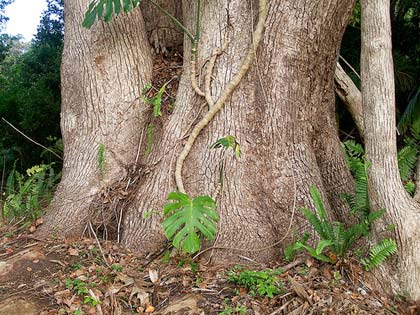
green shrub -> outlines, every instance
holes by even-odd
[[[285,253],[285,259],[292,260],[294,252],[305,250],[314,258],[322,261],[331,263],[335,262],[336,257],[345,257],[358,239],[368,236],[370,229],[370,225],[384,214],[385,210],[373,211],[366,215],[359,218],[359,222],[347,228],[344,225],[344,223],[329,220],[320,194],[316,187],[310,187],[310,193],[315,206],[315,212],[303,207],[301,211],[305,217],[311,224],[318,235],[320,239],[315,248],[307,244],[309,238],[309,234],[304,234],[301,239],[286,248]],[[327,255],[323,252],[327,250],[334,255]]]
[[[236,268],[229,272],[227,280],[240,286],[244,287],[248,289],[251,295],[266,296],[271,298],[275,295],[281,294],[284,286],[282,282],[276,277],[284,271],[280,270],[282,269],[272,270],[271,269],[258,271],[248,270],[241,270],[241,268]]]
[[[26,171],[26,174],[20,174],[14,167],[8,177],[5,186],[3,206],[1,210],[5,221],[10,223],[14,221],[21,220],[25,222],[31,222],[43,214],[43,210],[51,200],[53,191],[57,183],[61,176],[61,173],[55,173],[53,163],[47,165],[43,164],[34,166]]]

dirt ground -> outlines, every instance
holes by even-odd
[[[235,314],[241,315],[310,314],[420,314],[420,304],[406,301],[401,297],[385,297],[371,290],[365,282],[365,273],[355,261],[347,261],[339,265],[321,264],[309,258],[301,258],[289,264],[284,262],[268,265],[253,264],[247,261],[246,269],[261,270],[282,268],[282,272],[275,276],[278,283],[282,283],[281,292],[272,298],[255,295],[251,290],[228,281],[228,275],[234,266],[208,266],[205,261],[194,261],[190,258],[181,257],[164,250],[155,257],[139,257],[112,242],[98,242],[94,239],[86,239],[75,242],[54,240],[46,241],[33,238],[28,230],[19,234],[3,233],[0,238],[0,315],[96,314],[100,315],[135,314],[184,314],[188,315]]]

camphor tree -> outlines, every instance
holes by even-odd
[[[278,258],[285,243],[291,240],[293,233],[311,229],[297,209],[312,203],[308,188],[315,185],[321,192],[331,217],[341,221],[348,220],[346,207],[339,194],[352,191],[353,183],[337,134],[333,80],[340,42],[352,10],[353,0],[332,0],[326,1],[262,0],[254,1],[232,0],[202,1],[198,0],[146,1],[179,11],[182,4],[182,23],[188,29],[183,41],[184,67],[173,112],[161,119],[161,126],[153,133],[153,146],[150,154],[146,154],[148,126],[152,116],[150,105],[142,103],[142,89],[151,80],[153,57],[147,35],[154,24],[150,9],[135,8],[128,14],[120,14],[107,23],[99,21],[89,30],[81,26],[90,0],[67,0],[65,4],[65,40],[62,68],[62,129],[65,148],[63,176],[40,233],[77,238],[86,229],[94,229],[108,221],[116,221],[116,239],[141,254],[160,250],[165,243],[160,217],[146,215],[163,208],[169,192],[178,190],[192,197],[207,195],[215,197],[219,218],[217,236],[212,244],[211,258],[215,262],[227,261],[237,262],[240,254],[263,262]],[[210,150],[209,146],[226,135],[233,135],[243,151],[240,159],[221,150]],[[397,283],[418,298],[420,291],[413,282],[403,280]],[[159,39],[159,50],[166,46],[165,37],[172,41],[179,37],[166,35]],[[405,264],[407,272],[414,271],[414,265]]]

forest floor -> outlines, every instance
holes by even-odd
[[[0,228],[0,315],[41,315],[66,314],[78,315],[85,314],[110,315],[141,314],[166,315],[253,315],[344,314],[420,314],[420,304],[407,301],[403,296],[388,297],[371,289],[366,280],[367,273],[362,269],[357,261],[352,259],[332,265],[318,262],[310,258],[300,258],[290,263],[279,261],[263,265],[245,259],[241,282],[231,280],[241,274],[236,266],[208,264],[206,260],[194,261],[190,258],[178,256],[166,250],[152,257],[139,257],[114,242],[83,239],[78,241],[42,240],[34,238],[32,234],[41,220],[24,229]],[[172,111],[177,86],[182,69],[182,59],[178,53],[168,58],[157,58],[154,67],[153,87],[146,93],[145,98],[153,97],[165,83],[166,89],[162,97],[162,111],[164,115]]]
[[[206,261],[193,261],[189,258],[169,255],[170,251],[163,251],[156,257],[139,257],[114,242],[99,242],[94,239],[84,239],[79,241],[39,240],[33,237],[30,230],[14,233],[2,231],[0,237],[0,315],[96,314],[100,315],[135,314],[162,314],[209,315],[214,314],[231,315],[320,314],[420,314],[420,304],[406,301],[403,297],[388,297],[372,290],[365,281],[366,272],[353,259],[336,265],[320,263],[309,258],[297,260],[291,263],[281,262],[265,265],[247,262],[246,270],[263,271],[253,275],[264,282],[263,291],[276,292],[265,280],[274,279],[273,284],[280,289],[273,297],[259,296],[250,288],[245,288],[229,280],[229,274],[238,267],[206,265]],[[249,283],[256,279],[248,272],[244,279]],[[279,272],[266,272],[271,269]]]

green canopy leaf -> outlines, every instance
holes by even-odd
[[[131,11],[140,4],[141,0],[94,0],[89,4],[87,12],[85,13],[85,17],[83,23],[82,22],[83,27],[90,29],[96,20],[99,20],[103,17],[106,22],[110,22],[114,16],[114,15],[118,15],[121,11],[121,7],[123,7],[125,14]]]

